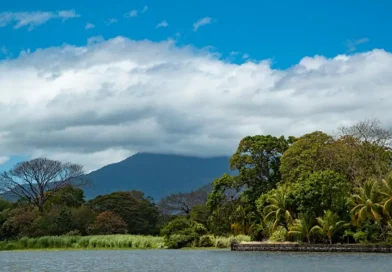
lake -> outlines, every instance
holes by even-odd
[[[260,271],[264,272],[301,271],[317,271],[324,272],[337,271],[341,272],[348,271],[362,272],[390,271],[392,264],[392,255],[385,254],[327,253],[301,253],[233,252],[226,250],[105,250],[94,250],[86,251],[79,250],[75,251],[37,251],[15,252],[0,252],[0,271],[14,272],[26,272],[67,271],[80,272],[88,271],[123,272],[141,271],[146,272],[150,271],[213,272],[247,272]]]

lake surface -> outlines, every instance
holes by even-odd
[[[151,271],[210,272],[250,272],[256,271],[260,272],[305,271],[317,271],[324,272],[337,271],[341,272],[348,271],[362,272],[391,271],[392,267],[392,254],[318,253],[286,253],[242,252],[233,252],[225,250],[220,251],[215,250],[131,250],[79,251],[39,251],[17,252],[0,252],[0,271],[11,272],[15,271],[26,272],[66,271],[80,272],[84,271],[127,272],[140,271],[147,272]]]

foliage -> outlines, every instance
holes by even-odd
[[[315,217],[322,216],[325,210],[329,210],[343,215],[348,213],[348,209],[346,205],[350,192],[351,187],[346,178],[342,175],[330,170],[323,171],[315,172],[304,180],[298,183],[295,193],[295,201],[298,206],[298,210],[309,214]]]
[[[312,233],[317,233],[321,235],[322,237],[327,239],[330,244],[332,244],[332,240],[338,231],[347,226],[344,221],[339,221],[339,219],[338,215],[329,210],[327,212],[326,210],[323,217],[318,217],[317,220],[318,225],[313,227],[311,230]]]
[[[158,231],[156,227],[158,220],[159,212],[155,204],[149,198],[145,198],[142,192],[136,191],[131,191],[129,192],[117,192],[106,195],[100,196],[92,200],[88,201],[87,205],[94,211],[98,213],[106,211],[112,211],[121,217],[128,225],[128,233],[133,234],[157,234]]]
[[[196,222],[188,219],[184,217],[177,217],[166,225],[161,231],[161,235],[163,235],[165,239],[165,243],[168,248],[180,248],[184,247],[197,246],[198,243],[201,236],[207,233],[206,229],[203,225]]]
[[[357,189],[358,192],[352,196],[352,202],[354,206],[351,211],[354,217],[358,224],[360,224],[367,219],[371,219],[377,222],[382,219],[382,211],[383,207],[381,204],[381,200],[379,190],[379,183],[375,179],[369,180],[365,182],[364,186]]]
[[[275,230],[279,224],[283,224],[284,226],[288,226],[293,220],[291,215],[290,208],[292,204],[292,200],[289,192],[285,186],[281,186],[276,189],[271,190],[266,196],[266,200],[265,202],[262,195],[262,197],[258,199],[257,204],[259,210],[261,210],[264,216],[264,220],[270,221],[271,219],[273,222],[273,229]],[[269,204],[263,208],[264,202]]]
[[[288,232],[286,228],[282,226],[278,226],[274,232],[272,234],[269,240],[275,242],[282,242],[286,241]]]
[[[294,220],[292,225],[289,226],[289,230],[288,235],[296,237],[297,239],[301,241],[305,239],[309,243],[311,242],[312,230],[312,229],[314,225],[314,219],[308,214],[301,214],[298,219]]]
[[[99,214],[98,214],[93,224],[90,226],[89,231],[92,234],[99,234],[103,235],[114,234],[123,234],[127,232],[127,225],[125,221],[118,215],[110,211],[106,211]]]

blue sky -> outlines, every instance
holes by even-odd
[[[228,57],[231,52],[242,52],[236,57],[246,54],[253,59],[273,59],[275,67],[287,67],[296,63],[305,56],[322,55],[329,57],[342,53],[347,53],[347,41],[367,41],[356,46],[356,51],[364,51],[374,48],[383,48],[389,52],[392,48],[392,37],[389,33],[392,22],[390,14],[392,2],[387,0],[366,1],[362,0],[356,1],[316,1],[304,0],[292,1],[288,0],[266,1],[247,0],[237,1],[207,0],[191,1],[174,0],[164,1],[142,0],[138,1],[116,0],[109,1],[99,0],[73,0],[63,1],[41,0],[32,1],[26,0],[15,0],[13,1],[1,1],[0,10],[12,12],[73,10],[81,16],[64,22],[60,20],[52,20],[30,31],[25,27],[16,31],[9,27],[0,28],[0,44],[16,56],[21,50],[43,48],[65,44],[83,45],[89,37],[99,35],[107,39],[121,35],[137,40],[146,39],[157,41],[173,38],[180,44],[192,44],[198,47],[211,46],[224,57]],[[193,32],[193,23],[204,17],[211,17],[212,23],[201,28],[197,31]],[[125,18],[124,14],[134,10],[138,11],[137,17]],[[157,29],[156,25],[166,19],[168,26]],[[108,26],[107,22],[113,18],[119,21]],[[87,23],[95,24],[95,28],[85,29]],[[141,12],[146,5],[148,9],[145,13]],[[175,34],[180,33],[180,38]]]
[[[142,151],[199,155],[231,155],[241,137],[252,134],[296,135],[318,129],[331,131],[342,123],[349,124],[368,117],[378,118],[387,126],[392,126],[392,119],[385,114],[392,105],[391,97],[392,39],[391,31],[392,21],[392,1],[382,0],[367,1],[253,0],[232,1],[136,0],[82,0],[55,1],[51,0],[15,0],[0,2],[0,106],[0,118],[4,120],[0,126],[0,171],[7,169],[16,162],[28,158],[42,156],[81,163],[91,170]]]

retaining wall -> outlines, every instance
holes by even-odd
[[[275,251],[308,252],[363,252],[386,253],[392,253],[392,245],[368,244],[335,244],[331,245],[325,244],[297,244],[293,243],[287,244],[253,243],[231,243],[231,251]]]

